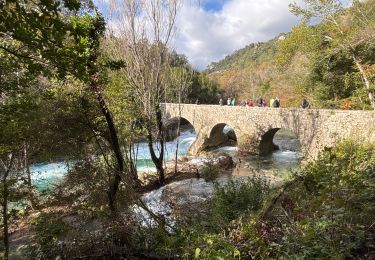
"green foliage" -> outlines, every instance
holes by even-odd
[[[294,14],[303,18],[303,22],[294,28],[285,40],[279,43],[278,62],[283,68],[297,55],[305,55],[308,59],[307,67],[308,73],[305,81],[301,84],[306,95],[315,99],[315,105],[319,107],[328,107],[350,109],[357,108],[368,109],[372,99],[369,93],[374,82],[366,68],[375,64],[374,56],[375,46],[372,38],[375,34],[375,21],[374,9],[369,7],[374,4],[373,0],[364,2],[354,1],[352,7],[345,9],[339,0],[330,1],[308,0],[303,7],[293,4],[289,6]],[[321,20],[320,24],[312,26],[308,23],[313,19]],[[369,83],[365,82],[365,77],[369,78]]]
[[[232,227],[232,221],[250,214],[256,214],[263,205],[265,198],[269,191],[268,182],[260,178],[255,178],[244,181],[231,181],[227,184],[223,186],[215,185],[213,197],[207,201],[194,206],[185,205],[181,210],[175,213],[176,221],[174,222],[172,232],[167,232],[163,226],[153,228],[139,227],[136,235],[137,239],[135,251],[140,252],[145,256],[156,256],[164,258],[172,258],[177,257],[185,259],[240,259],[242,255],[241,251],[232,241],[226,233],[226,230],[230,231]]]
[[[232,245],[217,235],[205,234],[200,241],[202,244],[195,248],[194,253],[189,256],[190,257],[186,256],[186,259],[194,257],[194,259],[241,259],[241,254],[239,250],[233,245]]]
[[[197,71],[191,69],[188,64],[181,65],[179,64],[183,63],[184,58],[175,58],[171,63],[177,65],[170,71],[175,74],[179,73],[183,73],[187,74],[187,83],[180,82],[172,76],[171,85],[167,90],[166,97],[167,102],[175,103],[179,103],[178,94],[182,84],[186,84],[185,90],[183,90],[181,103],[195,103],[197,99],[202,104],[217,104],[219,99],[222,92],[219,88],[219,85],[214,81],[208,78],[206,73],[201,73]],[[180,67],[175,67],[178,65]]]
[[[0,26],[0,32],[3,33],[0,39],[0,52],[8,55],[19,63],[24,65],[29,72],[38,73],[42,72],[49,75],[55,71],[51,68],[56,68],[61,76],[65,75],[69,71],[76,71],[76,74],[82,73],[81,47],[70,40],[72,34],[78,41],[81,28],[76,27],[74,22],[72,22],[66,17],[77,12],[82,5],[77,1],[61,1],[57,2],[53,0],[39,1],[3,1],[0,5],[0,14],[3,20]]]
[[[375,202],[373,181],[375,177],[375,159],[374,146],[357,144],[353,142],[346,142],[335,148],[326,149],[320,156],[317,161],[308,165],[299,176],[300,180],[293,186],[287,190],[279,204],[275,208],[272,215],[268,216],[267,225],[273,226],[274,230],[280,230],[273,234],[269,234],[270,239],[269,243],[276,243],[278,250],[274,253],[280,258],[335,258],[340,259],[349,257],[354,258],[362,256],[369,256],[374,254],[374,242],[375,232],[372,228],[375,209],[374,200]],[[284,218],[276,216],[284,211]],[[276,223],[280,220],[281,226]]]
[[[37,236],[37,243],[28,246],[27,257],[31,259],[49,259],[54,258],[62,254],[62,250],[57,247],[56,244],[59,239],[71,229],[66,223],[61,220],[61,215],[54,213],[41,213],[34,221],[33,225],[34,225]]]
[[[292,32],[288,34],[284,40],[278,42],[277,45],[278,50],[276,57],[277,64],[279,68],[284,69],[286,68],[294,56],[300,52],[309,55],[314,55],[317,47],[323,47],[324,37],[320,32],[319,34],[319,28],[316,26],[309,26],[303,23],[292,28]]]
[[[208,161],[204,163],[204,166],[202,170],[201,169],[201,174],[204,179],[206,182],[213,181],[217,179],[220,173],[220,170],[218,166],[216,165],[211,161]]]
[[[260,90],[262,94],[263,95],[264,95],[270,91],[271,87],[271,79],[267,79],[267,80],[260,83]]]
[[[197,98],[201,104],[217,104],[219,97],[222,92],[219,88],[219,86],[216,82],[209,79],[205,73],[200,73],[195,70],[192,74],[191,83],[188,90],[187,103],[195,103]]]
[[[277,39],[273,39],[263,43],[253,43],[241,49],[236,51],[232,54],[227,56],[221,61],[212,63],[208,66],[207,73],[211,73],[218,72],[222,70],[245,67],[251,65],[255,65],[260,64],[265,61],[272,59],[276,53],[277,49]]]
[[[95,159],[91,158],[92,159],[87,158],[76,163],[72,169],[67,174],[64,178],[64,182],[57,185],[49,192],[48,201],[47,200],[48,205],[55,205],[70,207],[74,212],[78,212],[83,215],[90,216],[104,216],[108,213],[107,202],[107,194],[103,192],[108,186],[109,181],[107,180],[108,173],[116,163],[113,159],[105,158],[102,154],[98,154]],[[125,185],[121,185],[118,191],[119,197],[115,204],[120,208],[126,210],[138,197],[138,195],[133,193],[133,191]]]
[[[218,258],[231,259],[250,257],[260,259],[329,259],[362,258],[367,259],[374,255],[374,244],[375,232],[373,226],[373,215],[375,211],[374,197],[375,159],[374,146],[350,142],[346,142],[335,148],[330,148],[321,153],[319,160],[308,165],[296,175],[294,180],[285,185],[281,193],[272,192],[277,199],[271,199],[266,212],[261,211],[269,190],[268,184],[264,180],[255,178],[244,183],[231,181],[224,187],[216,186],[214,196],[206,206],[209,210],[208,217],[203,215],[192,219],[184,225],[180,223],[178,232],[168,239],[169,243],[163,245],[170,249],[175,247],[176,251],[169,251],[169,256],[178,254],[187,258],[208,259]]]
[[[262,208],[265,199],[269,191],[269,183],[263,178],[255,176],[244,182],[230,180],[224,187],[217,184],[215,186],[214,196],[212,202],[212,215],[220,222],[227,223],[239,217],[240,215],[245,213],[256,212]]]

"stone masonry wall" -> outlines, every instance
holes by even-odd
[[[256,140],[252,143],[254,150],[258,149],[260,140],[264,134],[273,129],[278,128],[282,128],[287,129],[295,133],[301,143],[306,159],[311,159],[316,158],[320,150],[326,147],[331,147],[341,140],[350,138],[365,142],[375,143],[375,111],[330,110],[320,109],[278,108],[266,108],[233,106],[203,105],[196,105],[182,104],[181,116],[189,121],[194,127],[197,133],[197,139],[189,151],[193,154],[197,154],[204,148],[212,129],[218,124],[226,124],[233,128],[237,137],[239,146],[249,143],[249,140]],[[171,119],[179,116],[178,104],[162,104],[163,115],[165,122]]]

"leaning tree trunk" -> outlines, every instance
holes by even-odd
[[[352,58],[358,69],[360,73],[366,88],[367,88],[368,92],[368,97],[371,105],[374,110],[375,110],[375,99],[374,94],[371,89],[371,85],[370,81],[367,76],[365,71],[359,60],[357,58],[353,52],[352,54]]]
[[[158,103],[156,107],[156,115],[158,130],[158,140],[160,144],[160,148],[159,163],[161,167],[159,168],[161,169],[159,172],[159,182],[163,185],[165,182],[165,173],[163,165],[164,161],[164,156],[165,148],[164,143],[165,145],[165,138],[163,126],[161,109],[160,108],[160,104]]]
[[[179,115],[177,131],[177,140],[176,144],[175,161],[175,168],[174,170],[176,175],[178,171],[178,158],[179,144],[180,140],[179,139],[181,133],[180,126],[181,128],[180,124],[181,120],[181,115]]]
[[[181,132],[181,99],[181,91],[179,91],[178,105],[179,117],[178,119],[177,134],[176,150],[175,155],[175,168],[174,170],[176,175],[178,171],[178,157],[179,143],[179,139]]]
[[[92,41],[90,48],[90,54],[87,65],[89,76],[89,89],[95,96],[101,111],[106,120],[107,126],[110,136],[110,144],[114,155],[117,162],[117,169],[114,171],[113,176],[110,177],[110,181],[107,193],[108,199],[108,204],[111,211],[114,215],[116,212],[116,195],[119,189],[119,186],[124,172],[125,164],[124,158],[122,154],[116,129],[112,115],[105,100],[101,90],[99,81],[100,75],[97,65],[98,61],[99,53],[99,36],[98,32],[100,31],[101,21],[98,20],[97,23],[95,23],[90,32],[90,37]]]
[[[114,171],[114,176],[110,178],[109,189],[107,193],[108,195],[108,201],[110,210],[114,213],[116,212],[116,206],[115,204],[117,191],[119,190],[119,187],[122,177],[121,177],[124,172],[124,168],[125,162],[121,150],[116,129],[114,123],[112,115],[109,110],[107,106],[106,102],[97,84],[97,75],[96,73],[90,77],[90,89],[95,95],[101,111],[105,118],[110,136],[110,141],[111,147],[117,162],[117,168],[115,172]]]
[[[31,173],[29,161],[29,147],[27,143],[24,143],[24,155],[23,153],[24,159],[24,168],[26,172],[27,185],[29,194],[29,199],[32,209],[34,209],[37,207],[37,203],[33,192],[33,189],[31,177]]]
[[[161,156],[164,152],[164,147],[161,148],[159,157],[157,157],[154,148],[154,144],[152,128],[149,128],[148,131],[147,140],[148,138],[148,147],[150,152],[151,158],[156,167],[160,185],[163,185],[165,181],[165,177],[163,163],[163,156]],[[164,146],[164,142],[160,142],[162,146]]]

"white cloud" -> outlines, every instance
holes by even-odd
[[[243,47],[252,42],[265,41],[274,37],[280,33],[290,31],[291,27],[299,20],[289,12],[288,5],[293,0],[230,0],[225,3],[222,10],[215,12],[211,11],[207,11],[193,4],[185,4],[182,8],[178,20],[178,30],[174,44],[177,51],[187,55],[191,63],[198,69],[204,69],[211,61],[218,61],[235,50]]]

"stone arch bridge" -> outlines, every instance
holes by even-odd
[[[237,139],[237,143],[240,149],[248,149],[262,153],[266,153],[275,149],[273,142],[273,138],[276,132],[281,128],[290,130],[296,135],[300,142],[302,151],[306,160],[316,158],[319,152],[325,147],[332,147],[339,141],[350,138],[365,142],[375,143],[375,111],[330,110],[324,109],[277,108],[266,108],[233,106],[176,104],[161,104],[164,121],[166,125],[172,120],[180,117],[189,121],[193,126],[197,134],[197,138],[190,148],[190,153],[194,155],[209,147],[214,146],[222,133],[225,125],[227,125],[234,129]]]

